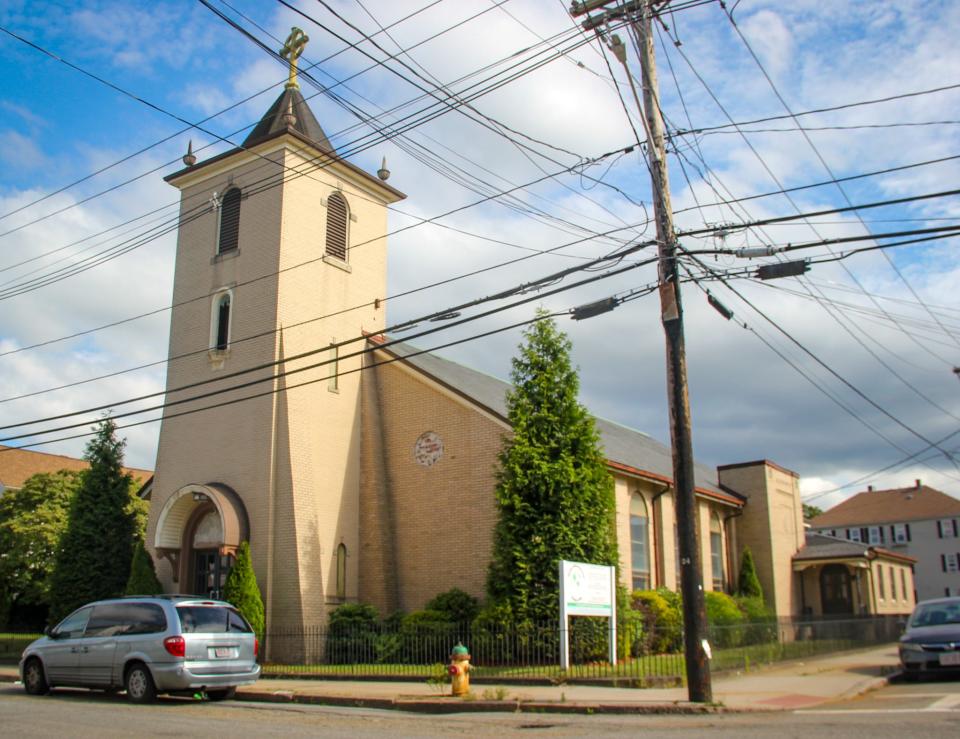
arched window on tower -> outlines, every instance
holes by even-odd
[[[227,291],[217,295],[214,300],[212,315],[211,348],[217,351],[225,351],[229,348],[230,340],[230,331],[232,300],[231,292]]]
[[[347,261],[348,230],[349,214],[347,202],[341,194],[334,193],[327,198],[327,219],[325,255],[343,261]]]
[[[339,543],[337,550],[336,573],[336,593],[338,599],[346,599],[346,567],[347,549],[344,543]]]
[[[710,547],[712,578],[712,589],[715,591],[723,591],[725,586],[725,582],[723,562],[723,529],[719,514],[716,512],[712,512],[710,520]]]
[[[630,522],[632,590],[646,590],[651,588],[650,571],[649,540],[649,518],[646,504],[643,497],[640,493],[632,493],[630,503]]]
[[[220,206],[220,217],[218,235],[218,243],[217,254],[223,254],[237,250],[238,246],[240,214],[241,192],[239,188],[231,187],[223,195]]]

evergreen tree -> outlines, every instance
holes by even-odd
[[[593,419],[577,400],[579,380],[570,360],[571,343],[550,318],[541,318],[524,332],[525,341],[512,365],[513,388],[507,395],[508,417],[514,433],[505,439],[499,456],[496,492],[499,517],[494,534],[494,551],[486,584],[492,611],[519,624],[558,618],[559,561],[563,559],[615,566],[619,563],[614,525],[615,507],[612,476],[608,472]]]
[[[757,573],[752,553],[749,547],[744,547],[741,557],[740,570],[739,572],[737,594],[746,597],[754,597],[763,600],[763,594],[760,582]]]
[[[262,638],[264,633],[265,625],[264,607],[260,591],[252,565],[249,543],[245,541],[240,545],[235,562],[224,585],[222,599],[234,605],[246,619],[258,636]]]
[[[125,595],[146,595],[159,594],[163,592],[163,588],[156,575],[154,563],[151,556],[145,547],[142,541],[138,540],[135,546],[132,558],[130,575],[125,590]]]
[[[91,466],[81,473],[81,484],[72,501],[67,528],[62,538],[52,579],[51,598],[51,620],[55,622],[86,602],[123,595],[129,574],[135,540],[136,518],[131,506],[133,480],[122,468],[124,442],[115,437],[116,424],[106,417],[97,426],[95,436],[87,445],[84,456]]]

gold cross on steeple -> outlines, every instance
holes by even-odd
[[[290,64],[288,81],[285,86],[286,89],[299,89],[299,85],[297,81],[297,62],[303,51],[303,50],[309,39],[300,28],[293,27],[290,34],[286,40],[284,45],[279,53],[282,58],[288,59]]]

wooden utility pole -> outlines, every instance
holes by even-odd
[[[654,0],[628,2],[584,22],[584,27],[595,28],[605,19],[619,18],[629,13],[639,41],[648,165],[651,177],[659,256],[659,289],[661,305],[661,321],[665,332],[668,400],[670,412],[675,504],[683,602],[685,658],[689,700],[693,702],[712,702],[712,693],[698,528],[699,517],[694,492],[694,471],[690,414],[685,355],[681,297],[667,165],[664,127],[660,110],[652,24],[654,6],[667,4]],[[572,5],[572,15],[581,15],[606,4],[594,1]],[[626,68],[625,55],[622,62]]]

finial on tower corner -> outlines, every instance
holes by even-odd
[[[383,181],[386,181],[390,176],[391,172],[387,169],[385,156],[384,155],[382,162],[381,168],[377,172],[378,177]]]
[[[299,89],[299,85],[297,81],[297,61],[302,54],[303,50],[309,39],[299,27],[292,27],[291,32],[280,51],[280,56],[289,61],[289,77],[285,87],[287,89]]]
[[[188,149],[186,153],[182,158],[183,163],[188,167],[192,166],[197,162],[197,157],[193,154],[192,147],[192,140],[188,140]]]

